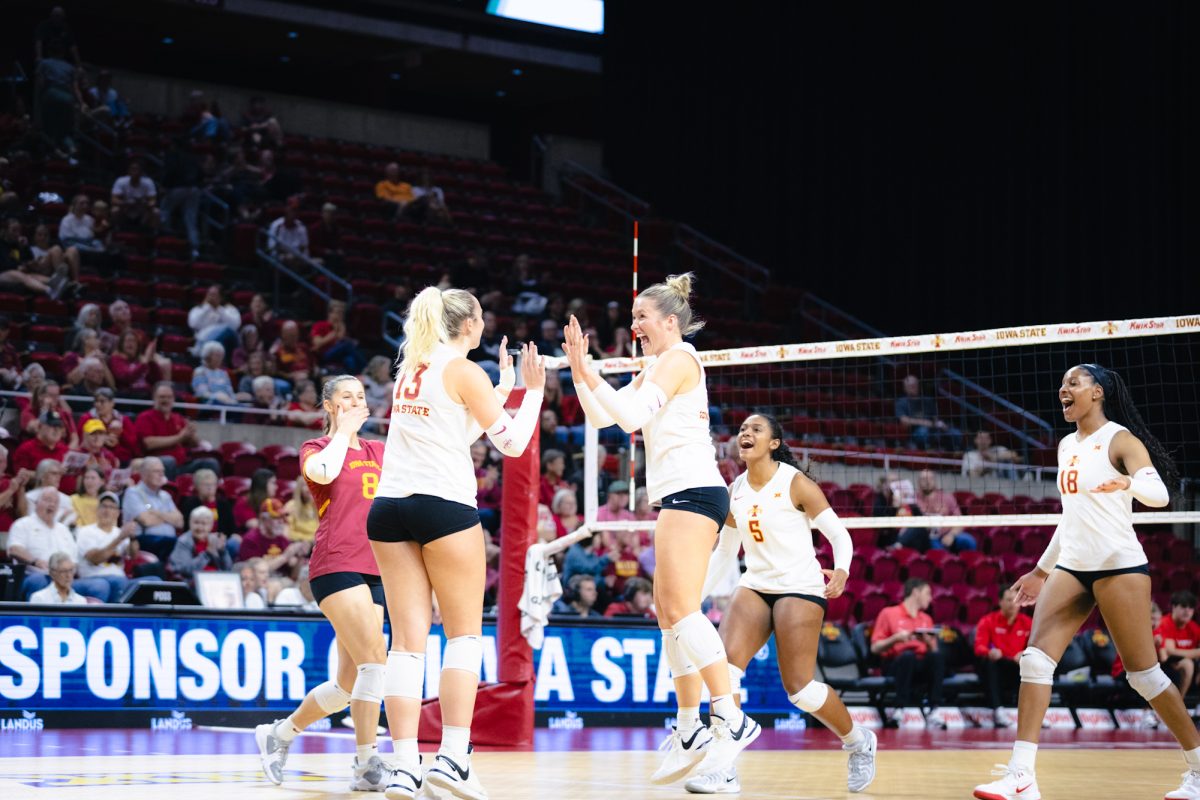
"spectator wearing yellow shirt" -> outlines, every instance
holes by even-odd
[[[296,481],[292,496],[285,505],[284,510],[289,524],[288,538],[294,541],[313,542],[319,521],[317,510],[306,482],[303,478]]]
[[[411,184],[400,179],[400,168],[398,163],[392,162],[385,167],[385,178],[377,183],[375,189],[375,194],[378,199],[393,206],[397,217],[402,214],[406,206],[416,198]]]

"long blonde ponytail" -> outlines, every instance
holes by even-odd
[[[400,365],[397,375],[402,374],[410,367],[428,360],[437,344],[450,342],[460,334],[463,323],[473,317],[476,300],[469,292],[459,289],[442,290],[433,285],[422,290],[411,302],[404,328],[405,339],[400,348]]]
[[[692,284],[695,279],[694,273],[689,272],[678,275],[669,275],[665,282],[653,284],[638,296],[651,299],[663,317],[676,315],[681,335],[685,337],[695,333],[702,329],[706,323],[695,316],[690,306],[690,299],[692,291]]]

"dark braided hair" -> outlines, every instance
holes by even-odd
[[[754,412],[752,416],[756,415],[767,421],[770,431],[770,438],[780,440],[780,446],[769,453],[774,461],[786,464],[795,468],[799,471],[804,472],[787,443],[785,435],[781,425],[775,417],[765,412]]]
[[[1152,434],[1135,405],[1126,384],[1117,372],[1094,363],[1079,364],[1105,392],[1102,399],[1104,413],[1107,418],[1125,427],[1143,443],[1149,453],[1153,464],[1167,488],[1170,496],[1174,498],[1178,492],[1180,480],[1178,469],[1170,453],[1158,439]]]

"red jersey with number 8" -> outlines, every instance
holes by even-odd
[[[357,572],[379,576],[379,570],[367,537],[366,520],[379,484],[384,447],[381,442],[359,438],[359,450],[349,449],[337,478],[331,484],[319,484],[305,478],[317,509],[319,521],[309,566],[310,578],[337,572]],[[302,476],[305,460],[322,450],[330,441],[329,435],[305,442],[301,447],[299,456]]]

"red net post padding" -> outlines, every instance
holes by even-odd
[[[532,438],[523,455],[515,458],[506,457],[503,465],[500,539],[501,555],[497,623],[498,684],[480,684],[472,725],[472,742],[478,745],[531,746],[534,721],[533,694],[534,672],[532,650],[520,632],[520,613],[517,607],[523,590],[525,553],[536,540],[537,506],[540,482],[540,448],[536,427]],[[441,741],[441,706],[435,698],[423,703],[419,737],[423,741]],[[513,389],[505,408],[515,412],[524,396],[524,389]]]

